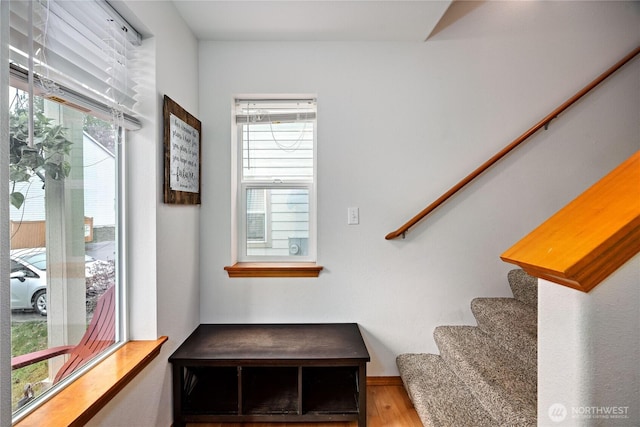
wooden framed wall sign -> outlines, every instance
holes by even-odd
[[[164,202],[174,204],[201,204],[200,196],[201,152],[201,122],[165,95],[163,111],[164,127]]]

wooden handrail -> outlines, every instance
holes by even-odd
[[[385,239],[389,240],[404,236],[406,232],[460,190],[526,140],[541,128],[548,125],[551,121],[607,78],[624,65],[640,53],[640,45],[570,98],[496,154],[472,172],[432,203],[412,218],[402,226],[396,230],[386,235]]]

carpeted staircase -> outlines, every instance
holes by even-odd
[[[535,426],[537,406],[537,280],[521,270],[511,270],[507,276],[514,298],[476,298],[471,303],[471,308],[479,326],[438,326],[433,334],[441,354],[402,354],[397,357],[397,364],[406,389],[423,424],[428,427]]]

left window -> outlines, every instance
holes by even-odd
[[[11,394],[13,418],[16,422],[47,396],[62,388],[98,360],[126,340],[126,329],[121,316],[125,309],[121,304],[124,289],[122,251],[125,241],[121,226],[124,218],[120,197],[124,179],[122,155],[126,131],[138,128],[134,106],[135,93],[129,60],[140,40],[135,31],[105,2],[28,1],[12,0],[10,4],[10,83],[8,105],[9,123],[9,191],[2,202],[10,204],[10,279],[11,325],[0,326],[11,329],[12,382]]]

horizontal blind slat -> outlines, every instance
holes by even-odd
[[[117,105],[129,114],[133,113],[136,96],[136,83],[127,70],[129,60],[134,57],[135,47],[140,44],[141,37],[113,8],[104,1],[76,1],[34,0],[34,43],[32,49],[29,45],[29,0],[13,0],[9,3],[10,15],[10,59],[12,63],[72,90],[76,94],[106,104],[108,109]],[[29,53],[33,51],[34,61],[34,70],[29,70]],[[64,93],[54,94],[64,99]]]

